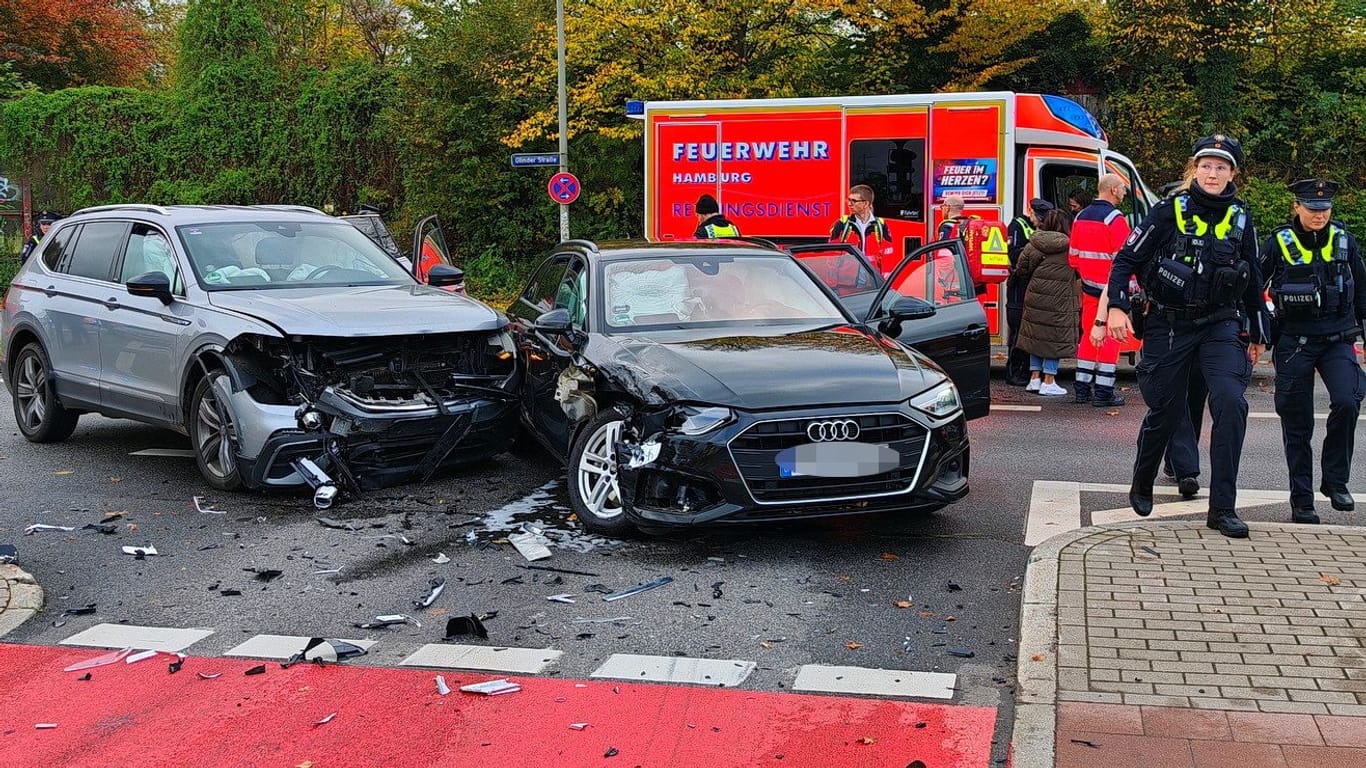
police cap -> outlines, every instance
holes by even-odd
[[[695,206],[696,213],[703,215],[707,215],[719,213],[720,209],[717,201],[711,194],[702,194],[699,198]]]
[[[44,210],[37,214],[34,221],[38,224],[52,224],[59,220],[61,216],[55,212]]]
[[[1289,186],[1298,203],[1308,209],[1317,211],[1330,210],[1333,206],[1333,197],[1339,187],[1338,183],[1329,179],[1313,178],[1296,181]]]
[[[1244,156],[1241,144],[1235,139],[1223,134],[1215,134],[1198,139],[1193,146],[1193,157],[1198,158],[1207,156],[1220,158],[1229,162],[1236,168],[1243,164]]]
[[[1029,201],[1029,207],[1033,210],[1035,214],[1041,216],[1048,211],[1057,208],[1050,201],[1040,198],[1034,198]]]

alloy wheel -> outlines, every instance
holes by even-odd
[[[48,379],[41,361],[37,355],[30,354],[21,361],[15,383],[20,414],[26,431],[31,432],[38,429],[42,425],[47,409],[45,400]]]
[[[608,520],[620,517],[623,513],[617,475],[617,464],[614,453],[614,446],[620,440],[624,422],[617,420],[601,425],[589,438],[580,456],[577,469],[579,494],[584,505],[599,519]]]
[[[218,478],[226,479],[236,470],[234,426],[231,416],[225,405],[220,405],[217,388],[211,380],[200,400],[195,419],[196,441],[198,451],[205,467]]]

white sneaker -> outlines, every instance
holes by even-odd
[[[1055,383],[1043,384],[1038,391],[1040,395],[1047,396],[1060,396],[1068,394],[1069,391]]]
[[[1038,392],[1040,389],[1041,383],[1040,379],[1035,378],[1030,380],[1026,387],[1026,391],[1033,392]]]

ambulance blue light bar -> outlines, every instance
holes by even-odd
[[[645,113],[644,100],[629,100],[625,104],[627,118],[643,118]]]
[[[1046,94],[1041,97],[1049,110],[1055,117],[1084,132],[1098,139],[1105,139],[1104,133],[1098,122],[1085,108],[1073,101],[1064,97]]]

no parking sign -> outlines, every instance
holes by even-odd
[[[580,182],[572,173],[560,172],[551,177],[547,189],[551,200],[560,204],[569,204],[573,202],[579,197],[581,190]]]

